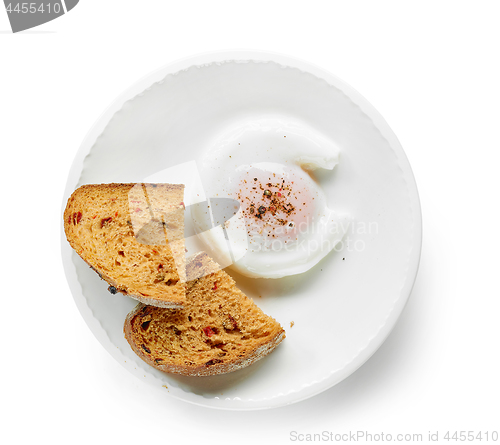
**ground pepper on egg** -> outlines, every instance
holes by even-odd
[[[262,184],[255,184],[252,190],[260,189],[262,191],[261,200],[257,196],[251,198],[247,196],[242,196],[241,189],[237,196],[240,202],[244,200],[250,201],[248,210],[245,215],[260,220],[267,214],[271,214],[275,218],[277,223],[282,226],[288,225],[293,228],[294,223],[286,219],[292,216],[296,210],[295,206],[287,198],[291,196],[291,188],[293,181],[288,185],[283,179],[282,182],[268,182],[265,189]],[[285,217],[276,217],[281,213]],[[253,178],[256,183],[259,178]],[[265,205],[262,205],[263,201]]]

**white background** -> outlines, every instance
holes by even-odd
[[[0,131],[2,196],[1,200],[3,321],[1,325],[2,379],[3,431],[12,434],[9,443],[173,443],[289,443],[297,434],[366,432],[374,433],[422,433],[426,442],[429,431],[500,431],[500,210],[500,154],[500,6],[499,2],[419,1],[237,1],[82,0],[76,8],[59,19],[23,33],[12,34],[6,13],[0,8]],[[415,174],[423,209],[424,239],[420,271],[411,297],[393,333],[379,350],[361,369],[332,389],[301,403],[268,411],[234,412],[211,410],[176,400],[127,373],[97,342],[79,314],[66,283],[60,255],[62,197],[68,171],[80,143],[95,120],[120,93],[148,73],[172,61],[202,52],[229,49],[269,50],[300,58],[329,70],[361,92],[385,118],[403,144]]]

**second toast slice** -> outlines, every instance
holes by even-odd
[[[125,336],[135,353],[148,364],[164,372],[193,376],[204,376],[228,373],[245,367],[262,358],[274,350],[285,337],[285,332],[278,322],[258,308],[242,291],[237,288],[232,278],[219,268],[219,266],[204,253],[199,253],[187,263],[188,280],[185,307],[180,310],[165,309],[140,304],[128,315],[124,325]]]

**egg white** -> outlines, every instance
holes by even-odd
[[[214,141],[198,164],[206,197],[241,199],[241,206],[236,215],[224,224],[224,230],[199,231],[198,236],[208,251],[223,267],[228,266],[245,276],[265,278],[277,278],[302,273],[312,268],[341,242],[349,227],[349,215],[337,213],[328,207],[326,197],[322,189],[309,173],[317,168],[331,170],[338,164],[340,151],[334,143],[303,123],[291,123],[275,118],[267,118],[236,125]],[[280,218],[281,223],[276,225],[276,219],[268,212],[259,215],[259,208],[252,208],[250,215],[248,204],[251,198],[241,198],[250,192],[252,197],[269,187],[252,187],[251,178],[245,179],[248,172],[259,172],[260,177],[269,179],[273,186],[272,198],[280,194],[273,182],[280,178],[290,186],[291,198],[299,193],[292,188],[299,184],[309,198],[306,206],[302,208],[295,199],[294,211]],[[193,220],[196,227],[202,227],[197,223],[207,216],[193,212]],[[276,210],[270,203],[261,208]],[[250,189],[242,191],[242,185]],[[270,194],[271,187],[266,193]]]

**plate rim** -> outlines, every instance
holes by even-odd
[[[300,402],[323,392],[339,383],[359,369],[383,344],[394,328],[411,294],[418,272],[422,246],[422,215],[419,195],[414,175],[407,157],[397,137],[380,113],[358,91],[330,72],[316,65],[298,58],[274,52],[247,50],[230,50],[228,51],[212,51],[186,57],[167,64],[147,74],[130,86],[113,100],[109,106],[98,116],[81,143],[69,171],[62,200],[61,215],[63,215],[67,200],[78,184],[79,173],[82,171],[85,158],[115,113],[121,109],[126,102],[140,94],[167,76],[193,67],[217,63],[241,61],[272,62],[297,69],[314,75],[339,89],[370,118],[395,154],[407,185],[413,222],[412,233],[413,239],[405,282],[400,294],[383,326],[372,340],[367,348],[359,354],[344,368],[337,373],[338,378],[332,383],[327,379],[293,393],[259,401],[216,398],[207,398],[184,390],[178,387],[169,387],[168,396],[200,406],[225,410],[255,410],[275,408]],[[126,364],[120,350],[112,344],[105,331],[88,306],[71,259],[72,251],[67,244],[61,216],[61,251],[64,271],[75,302],[82,317],[98,341],[121,365],[138,377],[143,376],[143,372]],[[157,379],[153,377],[145,380],[157,387]],[[77,288],[81,289],[79,293],[73,292]]]

